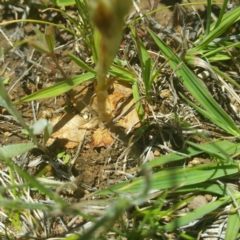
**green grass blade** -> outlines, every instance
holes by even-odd
[[[145,121],[144,120],[144,110],[142,106],[142,104],[140,100],[140,96],[138,87],[136,82],[134,83],[133,83],[132,87],[133,93],[133,97],[136,103],[136,109],[141,122]]]
[[[217,21],[214,28],[217,28],[219,26],[221,22],[227,7],[228,0],[224,0],[223,3],[223,5],[222,5],[220,13]]]
[[[110,71],[109,69],[109,74],[114,77],[119,78],[121,79],[119,80],[122,80],[134,83],[135,81],[136,83],[137,79],[134,73],[125,68],[122,67],[115,64],[112,64],[111,67]]]
[[[55,52],[54,51],[55,45],[55,30],[53,25],[49,25],[48,27],[47,25],[45,32],[44,37],[45,35],[45,41],[47,45],[50,52],[51,53]]]
[[[131,31],[135,45],[137,49],[139,57],[141,67],[143,67],[145,62],[150,58],[151,59],[149,53],[148,52],[146,48],[143,43],[136,34],[136,33],[135,29],[131,28]],[[152,63],[153,65],[153,61],[151,60],[151,65]]]
[[[93,55],[93,60],[95,64],[96,65],[97,65],[99,58],[99,52],[100,50],[98,46],[100,45],[100,41],[101,35],[100,33],[96,28],[93,33],[93,41],[94,39],[92,46],[94,50]]]
[[[220,61],[227,60],[231,59],[231,55],[230,57],[229,55],[226,50],[227,50],[234,47],[239,47],[240,45],[240,43],[232,43],[225,42],[221,43],[221,47],[217,46],[219,45],[212,45],[214,46],[210,49],[209,48],[210,46],[208,47],[209,51],[206,51],[206,53],[203,53],[202,58],[207,58],[209,62]]]
[[[144,63],[144,69],[142,69],[143,73],[143,80],[145,84],[145,88],[146,94],[147,96],[149,91],[150,90],[151,86],[149,83],[151,82],[151,65],[152,61],[149,57]]]
[[[188,143],[189,145],[193,145],[186,149],[179,151],[179,154],[175,153],[168,154],[154,160],[145,164],[146,167],[154,167],[162,165],[168,163],[170,163],[186,159],[187,157],[190,158],[204,152],[205,151],[210,154],[212,153],[216,154],[220,152],[224,152],[230,156],[239,152],[240,150],[239,144],[232,143],[228,141],[216,141],[218,142],[213,142],[201,145],[196,146],[189,142]]]
[[[45,37],[43,33],[37,28],[34,28],[34,30],[36,34],[39,41],[40,42],[44,43],[45,41]]]
[[[228,220],[227,225],[225,239],[229,240],[232,239],[237,239],[239,230],[240,222],[239,209],[240,203],[240,199],[237,199],[236,202],[238,205],[239,206],[235,206],[234,203],[231,208],[228,216]]]
[[[49,121],[45,129],[44,128],[43,142],[44,147],[45,146],[53,131],[53,126],[51,122]]]
[[[231,200],[232,199],[228,196],[226,196],[214,202],[209,203],[204,206],[197,209],[193,211],[186,214],[185,216],[178,218],[170,223],[169,223],[162,228],[166,231],[173,231],[173,230],[182,226],[184,226],[193,221],[197,219],[201,218],[205,215],[212,212],[218,208],[230,202]]]
[[[75,4],[75,0],[56,0],[57,5],[60,7],[65,6],[69,6]]]
[[[34,203],[18,200],[1,199],[0,202],[0,207],[5,209],[16,210],[18,211],[23,210],[29,209],[30,210],[42,210],[47,212],[51,212],[57,209],[55,204],[51,205],[44,204],[40,203]]]
[[[233,79],[223,72],[218,68],[214,66],[212,66],[212,69],[220,76],[224,79],[226,80],[233,85],[239,89],[240,89],[240,84],[239,84]]]
[[[24,143],[22,144],[13,144],[1,147],[0,148],[0,159],[11,158],[12,158],[25,153],[33,149],[36,146],[32,143]]]
[[[166,59],[170,59],[169,62],[170,65],[184,85],[188,90],[194,97],[199,104],[205,109],[207,113],[211,113],[211,115],[207,116],[209,119],[229,133],[237,137],[240,133],[239,129],[235,123],[231,118],[214,100],[210,94],[195,75],[177,55],[173,55],[174,53],[170,48],[149,29],[149,33],[150,33],[154,40],[161,50],[166,58]],[[214,120],[213,117],[211,117],[214,116]]]
[[[50,51],[43,42],[35,41],[31,41],[30,40],[29,45],[37,51],[44,54],[48,54],[52,53]]]
[[[144,110],[141,103],[139,91],[137,83],[137,78],[134,73],[123,67],[119,66],[115,64],[112,64],[110,69],[109,72],[110,75],[125,81],[131,82],[132,83],[133,97],[136,103],[136,109],[141,122],[145,121],[144,120]]]
[[[145,85],[145,92],[147,97],[149,95],[149,91],[151,87],[153,82],[156,78],[156,77],[159,72],[159,70],[157,70],[155,65],[151,57],[142,41],[141,41],[137,35],[135,30],[132,27],[131,30],[137,51],[139,56],[140,64],[142,71],[142,78]]]
[[[190,55],[194,55],[200,52],[205,48],[206,48],[209,43],[220,36],[222,34],[227,31],[227,29],[231,27],[234,23],[240,19],[239,10],[240,12],[240,7],[238,7],[234,9],[225,14],[222,19],[220,23],[216,22],[211,25],[211,30],[207,36],[204,36],[204,39],[202,39],[202,42],[195,47],[189,50],[186,55],[188,56]],[[215,27],[216,24],[219,24],[216,28]]]
[[[211,0],[207,0],[207,22],[205,32],[205,36],[209,36],[208,35],[210,31],[211,17]]]
[[[226,145],[225,147],[224,144],[219,144],[219,146],[215,147],[217,146],[213,143],[211,148],[210,148],[207,146],[196,144],[192,142],[188,142],[189,145],[197,149],[202,150],[202,152],[207,153],[211,156],[212,156],[218,159],[219,160],[228,161],[233,161],[228,155],[225,149]],[[239,152],[239,148],[238,151],[236,152]]]
[[[72,235],[68,237],[64,238],[64,240],[80,240],[79,237],[80,237],[77,233],[76,235]]]
[[[198,111],[204,116],[207,118],[208,118],[216,125],[223,129],[227,132],[235,136],[239,136],[238,129],[236,129],[234,130],[229,124],[225,124],[222,120],[215,115],[210,113],[209,112],[202,109],[195,104],[190,101],[184,96],[180,93],[181,97],[190,105],[196,109]]]
[[[179,155],[178,153],[171,153],[167,155],[165,155],[159,158],[157,158],[150,162],[146,163],[146,167],[155,167],[168,163],[170,163],[182,160],[187,158],[188,156],[189,158],[191,157],[201,153],[202,152],[201,150],[190,147],[184,150],[179,151]]]
[[[3,84],[3,82],[0,76],[0,106],[2,106],[7,109],[7,111],[19,121],[23,128],[27,130],[28,134],[30,135],[33,140],[34,144],[38,145],[36,136],[34,135],[26,123],[21,115],[14,106],[10,98],[9,97],[7,92]]]
[[[76,34],[76,33],[68,28],[63,26],[63,25],[45,21],[33,19],[16,19],[18,20],[13,20],[5,22],[0,22],[0,26],[4,26],[10,24],[25,22],[41,24],[46,25],[52,25],[60,29],[62,29],[66,31],[75,36]]]
[[[70,53],[68,53],[68,56],[80,67],[88,72],[95,74],[96,74],[96,71],[92,68],[90,67],[80,59],[74,55]]]
[[[173,192],[174,194],[179,193],[183,194],[190,193],[194,193],[196,194],[203,193],[203,192],[212,194],[222,196],[226,195],[226,185],[223,185],[223,186],[217,183],[218,184],[211,182],[206,182],[199,184],[199,183],[182,187],[180,188],[174,189]],[[172,192],[170,191],[169,191],[170,193]]]
[[[79,76],[74,77],[68,80],[63,81],[52,86],[48,88],[44,89],[41,90],[23,98],[14,102],[14,104],[19,104],[25,102],[41,99],[45,98],[49,98],[57,96],[66,92],[70,90],[77,85],[82,83],[86,81],[92,80],[95,78],[95,74],[91,73],[86,73]]]
[[[224,163],[212,163],[189,168],[170,168],[166,170],[162,170],[152,175],[152,177],[149,189],[151,191],[159,191],[170,188],[190,185],[204,182],[216,179],[223,177],[229,177],[230,175],[239,174],[239,169],[238,164]],[[145,177],[140,177],[131,181],[130,183],[126,182],[121,183],[114,186],[96,193],[96,194],[100,194],[104,195],[114,193],[112,192],[125,193],[135,193],[139,192],[143,189],[145,182]]]
[[[57,203],[58,203],[62,206],[66,206],[68,205],[66,202],[56,195],[50,190],[37,181],[34,177],[30,175],[25,171],[21,169],[21,168],[16,165],[11,161],[9,159],[5,158],[4,160],[7,165],[12,169],[15,169],[21,177],[27,181],[32,187],[36,188],[41,192]]]
[[[11,168],[16,170],[20,176],[28,182],[31,186],[36,188],[41,192],[45,194],[51,199],[55,201],[61,205],[63,206],[67,206],[68,204],[63,200],[52,192],[52,191],[45,187],[40,183],[32,176],[30,175],[26,172],[16,165],[11,161],[9,159],[5,158],[4,160],[7,165]]]

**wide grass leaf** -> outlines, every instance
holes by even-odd
[[[32,143],[24,143],[22,144],[13,144],[1,147],[0,148],[0,159],[11,158],[12,158],[25,153],[33,149],[36,146]]]
[[[170,168],[166,170],[162,170],[158,172],[153,174],[150,182],[149,191],[152,192],[159,191],[175,187],[181,187],[213,180],[218,179],[224,177],[228,177],[235,174],[239,174],[239,168],[237,163],[211,163],[189,168],[178,167],[174,168]],[[142,177],[136,178],[130,182],[124,182],[116,185],[108,189],[97,192],[97,194],[110,194],[114,192],[123,193],[134,193],[141,192],[143,188],[144,188],[146,184],[146,180],[144,176]]]

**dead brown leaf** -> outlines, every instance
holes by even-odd
[[[130,84],[122,81],[115,81],[108,90],[108,95],[106,99],[104,108],[108,116],[111,116],[109,121],[127,111],[130,107],[134,106],[134,100],[132,98],[132,89]],[[99,116],[99,103],[94,91],[93,88],[88,87],[86,86],[78,86],[71,91],[70,95],[73,106],[81,113],[90,112],[92,116],[98,118]],[[125,114],[117,121],[116,126],[124,128],[126,131],[140,127],[140,123],[138,115],[135,107],[133,107],[131,111]],[[113,139],[108,130],[103,127],[96,130],[93,135],[93,147],[107,147],[111,145],[113,141]],[[99,118],[98,123],[94,125],[101,125]],[[81,127],[86,128],[86,126],[84,125]]]
[[[95,147],[106,147],[106,148],[110,146],[113,143],[114,139],[111,135],[108,129],[107,129],[103,126],[99,128],[93,133],[92,137],[93,139],[92,145]]]
[[[94,118],[89,121],[78,115],[76,115],[72,113],[67,113],[63,116],[52,119],[52,123],[54,127],[54,132],[51,137],[47,143],[49,145],[51,145],[57,138],[59,141],[59,145],[62,147],[69,148],[73,148],[79,145],[82,140],[83,142],[85,130],[95,128],[99,123],[100,122],[95,119],[97,118]]]

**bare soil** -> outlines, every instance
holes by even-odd
[[[9,77],[9,83],[6,87],[12,100],[17,100],[36,91],[63,80],[61,74],[57,71],[55,66],[50,59],[35,51],[25,43],[14,49],[12,48],[12,44],[27,39],[37,37],[33,29],[38,26],[31,23],[24,23],[22,24],[11,24],[3,28],[4,35],[0,33],[0,38],[1,48],[3,52],[1,64],[1,74],[3,78]],[[91,135],[95,129],[89,130],[86,135],[80,152],[73,167],[73,173],[79,183],[86,184],[90,188],[101,189],[107,186],[106,179],[109,178],[108,184],[112,185],[124,179],[123,174],[116,174],[116,169],[120,169],[124,166],[122,160],[116,164],[118,158],[126,147],[131,136],[122,136],[124,141],[114,143],[110,148],[106,149],[102,147],[96,149],[91,144]],[[38,100],[39,107],[33,114],[32,103],[25,103],[16,106],[28,124],[33,124],[35,120],[44,116],[48,111],[51,116],[50,120],[58,116],[62,116],[65,112],[56,113],[60,109],[67,105],[71,105],[68,93],[51,99]],[[57,51],[59,64],[62,66],[68,76],[74,76],[81,73],[80,68],[68,58],[66,52],[75,52],[75,46],[72,44],[67,44],[74,38],[69,33],[62,33],[59,29],[56,33],[57,46],[67,45]],[[26,142],[28,141],[27,136],[22,133],[21,128],[14,120],[8,121],[8,114],[5,109],[1,108],[2,113],[1,118],[1,133],[0,138],[3,145]],[[23,13],[11,8],[11,6],[18,7],[24,9],[25,3],[20,1],[12,3],[7,2],[1,5],[1,17],[2,21],[9,21],[17,18],[21,19]],[[32,5],[28,17],[30,19],[41,19],[58,23],[66,23],[66,20],[58,13],[43,13],[37,8],[41,5]],[[134,150],[132,155],[130,152],[128,164],[124,168],[134,175],[138,160],[132,159],[138,159],[141,153],[137,148],[142,149],[140,140]],[[49,148],[55,156],[62,150],[64,144],[56,140]],[[167,24],[170,18],[172,10],[163,10],[164,19],[159,18],[159,13],[157,19]],[[142,1],[141,11],[145,12],[149,11],[147,2]],[[77,148],[73,149],[67,149],[67,153],[73,156]],[[41,166],[33,171],[36,174],[43,169],[45,164],[41,164]],[[67,13],[73,14],[74,9],[70,8],[66,8]],[[72,113],[77,114],[76,109],[71,109]],[[40,30],[44,31],[44,26],[39,26]],[[166,6],[161,4],[160,6]]]

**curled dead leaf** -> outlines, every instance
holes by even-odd
[[[114,139],[110,133],[109,130],[103,127],[98,128],[95,132],[94,131],[92,138],[93,136],[93,140],[92,145],[95,147],[106,147],[106,148],[110,146],[113,143]]]

